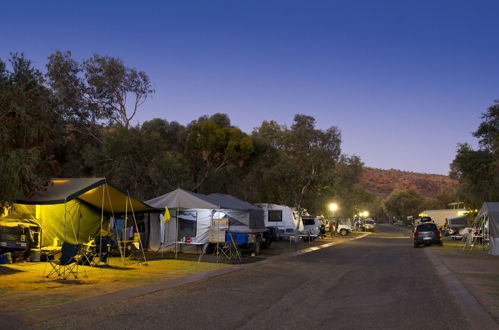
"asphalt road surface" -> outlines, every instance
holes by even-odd
[[[468,329],[469,325],[433,268],[422,249],[414,249],[406,231],[390,225],[379,225],[377,233],[368,237],[301,255],[259,265],[204,281],[193,283],[97,308],[37,325],[43,328],[57,328],[114,329],[118,328],[215,329],[426,329]]]

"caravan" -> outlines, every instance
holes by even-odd
[[[268,203],[259,203],[255,205],[263,209],[264,213],[264,217],[265,227],[270,230],[273,239],[281,239],[285,237],[294,236],[303,231],[304,229],[303,223],[297,212],[287,206]]]

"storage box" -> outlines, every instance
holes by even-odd
[[[232,233],[227,233],[226,237],[226,241],[229,242],[231,241],[231,236],[232,236],[236,244],[248,244],[249,240],[248,238],[248,234]]]
[[[226,231],[224,230],[220,230],[212,228],[210,229],[209,230],[209,234],[208,241],[211,243],[224,243],[225,241],[226,235]]]

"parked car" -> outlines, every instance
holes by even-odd
[[[376,224],[373,219],[366,219],[362,224],[362,230],[365,231],[370,231],[374,232]]]
[[[437,228],[436,224],[432,223],[423,223],[425,224],[420,224],[415,227],[413,235],[414,235],[414,248],[418,248],[421,245],[425,245],[438,244],[439,246],[443,246],[442,238],[441,233]]]

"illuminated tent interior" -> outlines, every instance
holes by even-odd
[[[51,246],[56,238],[61,242],[67,242],[73,244],[79,244],[87,242],[98,234],[103,229],[108,231],[110,215],[150,211],[155,209],[131,197],[109,184],[105,178],[72,178],[70,179],[52,179],[51,184],[46,190],[37,192],[30,196],[17,199],[6,216],[3,220],[8,222],[23,221],[38,224],[42,229],[42,246]]]

